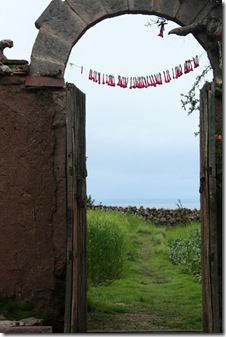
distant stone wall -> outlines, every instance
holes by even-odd
[[[158,225],[168,225],[187,224],[193,222],[200,222],[200,210],[194,209],[193,210],[185,208],[170,209],[160,208],[148,208],[132,206],[123,207],[119,206],[110,206],[98,205],[94,205],[87,208],[96,210],[97,209],[107,211],[118,211],[118,212],[130,214],[142,217],[144,219]]]

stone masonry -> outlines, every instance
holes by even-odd
[[[191,32],[207,52],[214,71],[215,80],[220,84],[222,80],[222,66],[220,61],[222,48],[222,7],[217,5],[217,1],[201,0],[176,0],[172,1],[164,0],[94,0],[87,1],[75,0],[53,0],[37,20],[35,24],[39,32],[32,50],[30,74],[33,76],[51,76],[61,78],[63,77],[68,58],[73,47],[76,43],[88,29],[100,21],[104,19],[123,14],[143,14],[158,15],[175,22],[187,29],[180,32],[172,30],[171,34],[185,35]]]

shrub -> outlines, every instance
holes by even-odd
[[[181,265],[184,271],[195,276],[195,278],[201,283],[201,235],[199,229],[195,229],[189,233],[184,239],[178,238],[171,239],[169,242],[169,258],[172,263],[177,265]]]
[[[87,233],[88,239],[87,247],[88,255],[88,276],[89,284],[95,285],[111,280],[117,279],[121,277],[125,268],[125,264],[127,260],[128,246],[128,236],[124,228],[113,219],[115,218],[97,211],[90,211],[88,214],[88,229]]]

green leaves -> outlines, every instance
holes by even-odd
[[[199,91],[200,85],[202,82],[202,80],[205,80],[205,77],[210,70],[212,69],[210,65],[208,65],[199,76],[196,77],[196,81],[194,83],[192,87],[187,94],[182,94],[180,95],[184,98],[182,99],[181,100],[182,108],[185,110],[189,109],[188,110],[188,115],[189,115],[194,112],[194,111],[199,110]]]
[[[169,259],[173,264],[182,266],[183,270],[187,273],[192,274],[201,283],[201,235],[199,229],[194,229],[188,236],[182,239],[181,238],[171,239],[169,242]]]

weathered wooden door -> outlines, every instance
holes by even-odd
[[[65,318],[65,326],[64,333],[86,332],[87,316],[87,292],[86,249],[86,158],[85,135],[85,95],[73,85],[67,85],[67,90],[66,127],[67,147],[66,151],[67,155],[66,171],[67,181],[67,260],[66,283]]]
[[[221,283],[222,279],[221,268],[222,253],[221,244],[222,223],[220,214],[222,207],[220,203],[221,198],[218,198],[217,192],[216,169],[216,91],[213,83],[206,83],[201,91],[200,100],[200,184],[201,206],[201,221],[202,243],[202,264],[203,276],[202,281],[203,289],[203,331],[207,333],[215,333],[221,331],[221,293],[222,295]]]

